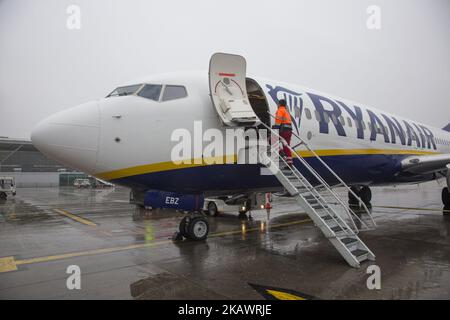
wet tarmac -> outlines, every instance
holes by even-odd
[[[16,197],[0,203],[0,299],[265,299],[248,283],[293,290],[322,299],[450,299],[450,217],[443,214],[440,196],[442,187],[434,183],[394,188],[373,188],[372,211],[379,228],[361,234],[361,238],[377,256],[376,262],[364,262],[359,269],[352,269],[290,198],[275,198],[270,215],[261,210],[252,212],[253,221],[240,221],[233,212],[209,219],[211,230],[207,241],[173,243],[170,239],[183,214],[167,210],[140,211],[128,203],[128,190],[122,188],[99,190],[60,188],[19,189]],[[366,283],[368,278],[367,267],[374,264],[381,268],[381,290],[369,290]],[[79,266],[81,273],[81,289],[68,290],[66,269],[72,265]]]

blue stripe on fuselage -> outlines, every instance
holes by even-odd
[[[261,165],[225,164],[227,165],[212,165],[156,172],[131,176],[114,180],[115,183],[122,184],[130,187],[142,189],[153,189],[171,191],[183,193],[225,193],[240,190],[269,189],[282,187],[274,175],[261,175]],[[409,155],[391,155],[376,154],[372,155],[352,155],[324,156],[320,157],[348,184],[384,184],[400,182],[397,176],[400,171],[400,161]],[[336,179],[314,158],[305,158],[329,184],[336,184]],[[301,165],[298,159],[294,159],[295,165],[311,183],[315,184],[314,180]],[[407,182],[403,176],[401,182]],[[410,182],[417,181],[417,176],[414,181],[412,177]]]

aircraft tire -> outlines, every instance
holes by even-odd
[[[360,191],[359,194],[359,195],[361,199],[366,205],[371,203],[372,198],[372,194],[370,188],[367,186],[363,186]]]
[[[212,201],[208,203],[208,207],[206,208],[208,208],[207,213],[212,217],[214,217],[218,215],[219,214],[217,206],[214,202],[212,202]]]
[[[442,190],[442,201],[444,206],[450,206],[450,193],[448,187],[444,187]]]
[[[348,192],[348,201],[350,205],[357,205],[358,203],[358,201],[356,197],[350,192]],[[351,187],[351,190],[357,195],[358,195],[358,191],[355,187]]]
[[[184,217],[180,222],[179,227],[179,232],[181,236],[185,238],[190,239],[189,235],[188,234],[187,228],[188,222],[187,223],[188,217]]]
[[[198,241],[204,240],[207,238],[209,231],[209,226],[208,222],[206,218],[202,216],[196,216],[192,218],[190,218],[187,222],[186,228],[187,234],[187,238]]]
[[[6,200],[7,198],[7,194],[4,192],[0,192],[0,199],[2,200]]]

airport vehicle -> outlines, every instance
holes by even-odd
[[[120,86],[104,98],[86,103],[53,115],[39,123],[32,132],[32,142],[40,151],[64,164],[105,180],[131,187],[134,200],[145,199],[145,193],[149,189],[210,197],[248,195],[260,192],[275,192],[286,190],[306,212],[351,266],[358,267],[360,262],[375,257],[358,236],[359,231],[370,229],[376,226],[367,207],[371,199],[370,186],[406,183],[418,183],[447,177],[447,187],[442,189],[443,204],[449,205],[450,131],[436,128],[367,106],[300,86],[246,75],[246,61],[242,56],[218,53],[211,56],[209,72],[178,72],[152,76]],[[294,166],[288,167],[278,151],[280,139],[272,125],[277,103],[280,98],[286,99],[294,127],[291,151],[295,154]],[[207,220],[199,214],[192,214],[184,218],[180,224],[180,234],[185,237],[198,240],[206,239],[209,228]],[[356,205],[359,209],[350,208],[332,189],[338,186],[347,188],[350,203]],[[211,146],[222,138],[231,137],[239,142],[230,148]],[[256,163],[247,163],[245,159],[256,156]],[[270,136],[270,140],[262,138],[264,131]],[[362,219],[359,208],[368,216]],[[254,140],[262,144],[255,147]]]
[[[88,188],[92,185],[91,184],[89,180],[90,179],[85,179],[79,178],[74,180],[74,186],[78,188]]]
[[[10,194],[14,196],[16,195],[16,186],[14,177],[4,177],[0,176],[0,200],[6,200],[8,195],[9,194]]]
[[[252,193],[251,195],[239,194],[231,196],[227,196],[215,198],[205,198],[203,208],[204,212],[205,212],[211,216],[216,216],[222,212],[239,212],[242,218],[248,211],[253,209],[255,210],[264,209],[265,197],[264,193]]]

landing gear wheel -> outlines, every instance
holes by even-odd
[[[198,241],[204,240],[206,239],[209,232],[209,225],[207,219],[202,216],[196,216],[186,221],[187,222],[186,229],[187,237],[190,239]]]
[[[7,198],[7,194],[4,192],[0,192],[0,200],[6,200]]]
[[[450,206],[450,193],[448,188],[446,187],[442,189],[442,201],[445,207],[446,206]]]
[[[188,219],[188,217],[186,216],[180,221],[179,228],[179,235],[182,237],[186,238],[190,238],[187,231]]]
[[[348,201],[350,205],[357,205],[359,204],[357,199],[349,190],[348,195]],[[356,195],[358,195],[358,191],[357,188],[352,186],[351,189]]]
[[[217,206],[214,202],[210,202],[209,201],[207,209],[208,207],[207,213],[212,217],[214,217],[218,215],[218,210]]]
[[[372,198],[372,194],[370,188],[367,186],[363,186],[359,192],[359,196],[363,202],[367,205],[368,204],[370,204]]]

